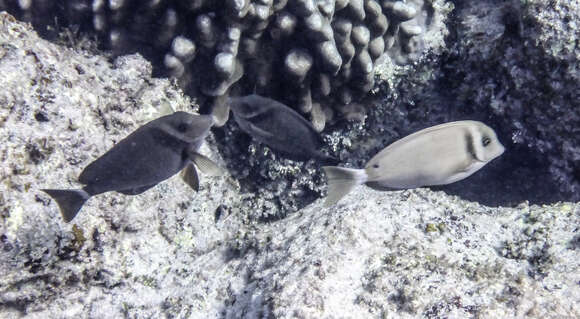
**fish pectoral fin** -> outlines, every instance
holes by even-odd
[[[125,195],[136,195],[140,194],[157,185],[158,184],[152,184],[150,185],[142,186],[134,188],[122,190],[118,190],[117,192]]]
[[[266,131],[251,123],[249,123],[249,128],[256,134],[262,136],[260,137],[269,138],[273,138],[274,136],[274,134],[270,132]]]
[[[225,175],[225,171],[212,161],[212,160],[205,156],[196,152],[189,152],[189,156],[191,160],[197,167],[202,172],[206,175],[213,176],[221,176]]]
[[[194,163],[190,163],[182,170],[181,175],[182,180],[194,190],[198,192],[200,188],[199,179],[196,168],[193,164]]]

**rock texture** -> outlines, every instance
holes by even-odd
[[[523,202],[514,208],[491,208],[427,189],[393,192],[376,192],[362,186],[334,208],[322,209],[322,199],[280,221],[260,224],[252,216],[257,208],[249,203],[247,194],[240,194],[233,179],[202,177],[201,192],[195,193],[175,177],[136,197],[106,193],[89,201],[73,224],[63,224],[56,206],[39,187],[75,187],[74,179],[85,165],[146,120],[170,109],[195,110],[191,102],[170,81],[151,78],[151,65],[136,54],[109,62],[106,58],[58,46],[39,39],[30,29],[3,12],[0,16],[0,152],[2,158],[0,192],[0,313],[7,318],[117,318],[121,317],[234,318],[276,317],[285,318],[408,318],[483,317],[576,318],[580,316],[580,204],[568,202],[539,206]],[[213,140],[201,151],[220,162]]]
[[[57,19],[59,26],[70,26],[99,36],[102,44],[116,54],[138,51],[162,67],[163,72],[178,78],[183,87],[193,94],[200,92],[202,97],[208,97],[207,104],[222,126],[228,118],[229,109],[225,101],[230,93],[243,95],[256,92],[281,100],[309,117],[320,132],[336,113],[352,116],[364,110],[350,106],[373,88],[375,64],[381,56],[396,63],[405,64],[419,59],[427,49],[439,50],[443,45],[443,36],[446,32],[444,21],[450,7],[442,0],[431,1],[353,0],[202,0],[190,1],[74,0],[61,3],[44,0],[0,1],[0,10],[5,9],[43,30]]]
[[[580,109],[577,104],[580,99],[580,45],[577,38],[580,33],[580,1],[511,1],[493,6],[472,3],[458,8],[459,14],[465,18],[456,35],[457,43],[452,49],[445,72],[445,82],[458,97],[456,102],[475,112],[482,108],[492,117],[497,126],[514,146],[513,156],[538,163],[549,177],[545,178],[550,186],[545,188],[543,192],[560,194],[560,198],[576,201],[580,201]],[[480,35],[482,29],[487,30],[484,36]]]

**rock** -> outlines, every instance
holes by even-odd
[[[313,318],[338,317],[518,317],[545,318],[580,317],[578,276],[580,255],[577,226],[580,219],[580,203],[566,202],[540,206],[524,203],[512,208],[492,208],[426,189],[379,193],[363,186],[356,189],[337,206],[323,209],[321,199],[280,221],[263,223],[257,218],[277,209],[265,196],[270,190],[239,191],[233,179],[201,177],[201,189],[197,194],[175,177],[136,197],[107,193],[89,201],[72,225],[62,222],[57,206],[39,189],[48,186],[74,187],[76,177],[83,167],[145,121],[171,110],[195,111],[191,101],[167,79],[151,79],[151,65],[136,54],[115,59],[112,65],[106,57],[58,46],[38,38],[30,28],[4,13],[0,14],[0,133],[3,164],[0,169],[0,312],[7,317],[57,318],[68,317],[184,317],[188,318],[293,317]],[[302,179],[291,183],[310,183],[312,187],[324,187],[312,163],[303,166],[310,174],[305,174],[285,162],[266,161],[269,174]],[[223,165],[211,138],[201,151]],[[335,133],[328,138],[345,150],[356,135],[338,139]],[[255,157],[239,157],[235,165],[255,165]]]
[[[450,65],[447,74],[451,88],[458,94],[458,103],[475,103],[474,108],[483,109],[494,118],[506,137],[511,140],[514,156],[530,162],[539,162],[542,168],[535,170],[534,175],[546,170],[549,177],[542,182],[545,194],[555,195],[553,200],[563,199],[575,201],[580,200],[580,115],[578,105],[580,98],[580,47],[575,39],[580,32],[580,2],[555,1],[553,5],[542,1],[532,1],[523,6],[519,1],[511,1],[499,6],[488,6],[472,5],[459,8],[466,22],[459,32],[459,40],[453,51],[464,57]],[[452,68],[460,63],[463,70],[469,70],[459,84],[453,79],[460,70]],[[486,30],[483,37],[474,35],[482,29]],[[488,12],[484,16],[480,15],[481,10]],[[454,60],[455,54],[451,54],[450,60]],[[494,70],[490,74],[483,70]]]
[[[571,202],[542,207],[523,204],[516,208],[490,208],[424,189],[410,191],[381,193],[361,188],[343,204],[324,211],[321,200],[292,216],[264,228],[255,229],[249,234],[240,232],[241,242],[234,242],[233,251],[238,269],[252,268],[248,281],[232,281],[236,303],[226,311],[226,316],[235,317],[243,314],[263,313],[261,307],[266,304],[272,317],[299,316],[306,318],[340,317],[399,318],[428,317],[438,318],[445,317],[576,317],[580,290],[577,281],[579,251],[573,247],[575,227],[566,223],[577,223],[580,206]]]

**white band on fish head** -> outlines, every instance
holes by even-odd
[[[472,126],[467,129],[466,136],[466,147],[468,152],[473,158],[475,160],[483,162],[486,161],[485,152],[481,143],[482,135],[480,131],[476,126]]]

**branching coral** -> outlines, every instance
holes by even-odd
[[[371,90],[374,85],[374,67],[381,56],[387,56],[400,65],[416,59],[424,50],[423,36],[433,23],[436,13],[431,1],[415,0],[402,1],[376,0],[184,0],[169,1],[165,0],[73,0],[69,1],[21,0],[0,2],[0,6],[20,13],[22,17],[38,24],[46,24],[47,13],[60,18],[65,25],[79,25],[84,29],[96,32],[107,46],[117,54],[136,51],[158,61],[191,92],[199,93],[208,98],[206,103],[222,125],[227,120],[229,112],[225,101],[229,94],[244,94],[255,92],[286,102],[310,118],[317,130],[321,131],[337,112],[346,116],[361,109],[350,105]]]

